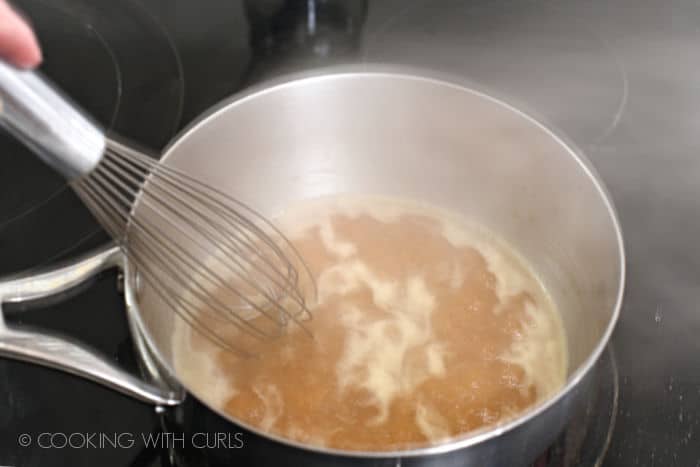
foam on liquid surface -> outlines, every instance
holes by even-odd
[[[281,339],[257,344],[231,329],[231,338],[244,341],[260,353],[258,358],[243,359],[217,349],[182,325],[174,343],[176,370],[215,406],[248,424],[300,442],[352,450],[389,450],[421,446],[507,420],[561,388],[566,378],[566,350],[562,327],[551,300],[525,264],[507,246],[476,226],[471,226],[447,212],[412,202],[381,198],[331,197],[293,205],[277,219],[277,223],[301,253],[317,280],[318,298],[312,309],[314,319],[308,323],[314,339],[293,328]]]

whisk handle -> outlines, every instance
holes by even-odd
[[[32,150],[44,161],[70,180],[88,173],[100,162],[105,146],[105,137],[103,131],[37,72],[18,69],[0,60],[0,124]]]

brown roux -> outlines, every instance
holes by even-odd
[[[266,431],[300,441],[353,450],[387,450],[419,446],[508,419],[543,397],[534,376],[525,374],[529,366],[518,364],[518,356],[509,357],[528,335],[528,326],[536,325],[533,312],[550,313],[552,307],[533,276],[519,279],[532,287],[499,299],[498,280],[483,254],[472,247],[450,243],[438,218],[410,213],[386,221],[371,216],[336,213],[326,217],[325,223],[312,225],[296,233],[291,239],[318,280],[319,298],[307,327],[313,334],[313,340],[297,329],[279,339],[262,343],[246,340],[260,355],[246,360],[221,351],[216,365],[230,380],[231,393],[222,408],[235,418]],[[537,365],[559,366],[559,361],[541,362]]]

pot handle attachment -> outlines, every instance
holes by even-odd
[[[118,246],[110,245],[95,252],[64,265],[36,274],[15,276],[6,280],[0,280],[0,356],[34,363],[64,371],[93,381],[145,402],[162,406],[178,405],[184,398],[184,389],[161,387],[144,381],[113,364],[109,359],[87,346],[67,337],[56,335],[40,330],[9,326],[5,323],[2,307],[2,303],[17,303],[53,297],[76,287],[102,271],[115,267],[123,269],[124,256]]]

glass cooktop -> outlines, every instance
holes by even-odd
[[[561,129],[591,158],[615,199],[626,240],[629,266],[626,300],[619,325],[595,373],[595,390],[557,442],[536,460],[534,466],[700,466],[700,366],[696,357],[700,354],[700,248],[696,247],[700,232],[700,163],[696,123],[700,121],[700,66],[698,61],[700,4],[692,1],[648,2],[563,1],[361,0],[114,0],[18,0],[14,3],[32,20],[45,50],[44,72],[110,130],[154,149],[162,149],[175,134],[208,107],[253,83],[286,72],[339,63],[380,62],[428,68],[460,76],[485,86]],[[70,375],[0,358],[0,466],[216,466],[220,460],[161,437],[193,422],[206,431],[210,415],[193,400],[175,410],[160,411]],[[86,252],[108,240],[63,181],[7,135],[0,136],[0,276],[47,265]],[[88,342],[133,372],[137,369],[114,273],[106,273],[78,295],[59,305],[14,315],[12,319],[51,328]],[[293,465],[290,460],[256,455],[244,447],[228,453],[228,465]],[[83,434],[78,448],[42,448],[35,443],[41,433]],[[117,447],[85,445],[90,433],[133,435]]]

